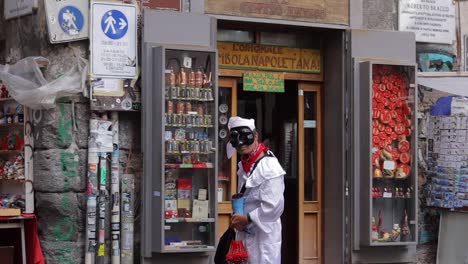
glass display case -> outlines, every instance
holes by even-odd
[[[146,182],[152,186],[152,200],[144,202],[152,209],[145,225],[153,228],[151,239],[153,252],[190,252],[211,251],[215,249],[215,240],[217,212],[217,126],[217,81],[215,69],[216,52],[173,49],[166,47],[158,47],[153,50],[153,60],[154,64],[150,98],[145,98],[144,112],[146,117],[145,140],[144,148],[145,154],[145,167]]]
[[[417,235],[417,172],[416,155],[417,151],[416,110],[416,102],[415,75],[416,69],[415,65],[391,64],[373,61],[361,63],[361,94],[365,95],[361,97],[360,113],[361,117],[361,137],[363,141],[361,147],[361,174],[363,185],[362,200],[364,211],[361,233],[361,244],[372,246],[403,245],[416,243]]]

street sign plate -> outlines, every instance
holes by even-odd
[[[74,41],[88,38],[89,34],[89,26],[88,22],[89,8],[89,4],[87,1],[77,0],[64,0],[60,1],[52,0],[45,0],[46,11],[49,34],[49,39],[51,43],[57,43]]]
[[[107,78],[128,79],[137,77],[137,6],[133,4],[125,4],[105,2],[91,1],[91,23],[90,40],[91,64],[90,68],[92,77],[97,78]]]

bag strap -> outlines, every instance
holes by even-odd
[[[246,189],[246,185],[245,187],[246,183],[244,183],[239,193],[241,194],[245,194],[244,193]]]
[[[273,157],[275,156],[271,153],[273,152],[267,151],[264,156],[263,156],[257,160],[254,164],[252,169],[249,175],[250,176],[256,168],[261,159],[263,159],[265,157]],[[246,183],[245,181],[239,193],[241,194],[245,194],[244,193],[246,189]]]

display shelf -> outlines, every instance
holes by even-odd
[[[371,198],[376,199],[391,200],[405,200],[410,199],[412,198],[398,197],[387,197],[389,198],[385,197],[373,197]]]
[[[0,150],[0,155],[19,155],[23,153],[23,151],[21,150]]]
[[[21,183],[22,184],[26,182],[26,180],[24,179],[14,179],[0,178],[0,181],[11,182]]]
[[[372,241],[371,246],[404,246],[417,244],[417,242],[373,242]]]
[[[0,208],[0,216],[20,216],[21,214],[21,210],[16,208]]]
[[[200,163],[198,164],[165,164],[166,169],[167,168],[176,169],[209,169],[214,168],[214,165],[211,163]]]
[[[33,179],[33,162],[32,153],[34,146],[31,123],[30,123],[32,111],[26,108],[17,102],[12,98],[0,98],[0,144],[1,148],[0,153],[0,198],[2,202],[6,202],[21,210],[21,213],[34,213],[34,193],[32,185]],[[26,148],[23,146],[31,146]]]
[[[10,128],[23,127],[24,125],[24,123],[10,123],[8,124],[0,124],[0,129]]]
[[[144,225],[158,230],[151,233],[158,235],[149,239],[153,242],[152,251],[159,253],[184,252],[203,252],[213,250],[215,245],[217,188],[217,149],[213,146],[217,141],[216,123],[217,117],[217,83],[215,62],[217,57],[215,51],[204,51],[169,49],[164,46],[153,49],[155,56],[153,75],[150,97],[142,97],[152,102],[145,101],[145,114],[152,117],[146,121],[147,128],[146,133],[145,155],[150,152],[149,160],[151,164],[144,169],[147,175],[161,175],[161,177],[151,177],[153,194],[159,194],[148,200],[147,208],[152,208],[150,220]],[[183,245],[178,241],[197,242],[197,245]],[[164,62],[161,64],[155,62],[160,60]]]
[[[215,126],[211,125],[171,125],[167,124],[164,126],[168,127],[181,128],[212,128]]]
[[[213,102],[216,100],[212,99],[208,100],[207,98],[206,100],[204,99],[188,98],[171,98],[165,97],[166,101],[170,100],[173,101],[186,101],[203,102]]]
[[[188,154],[193,155],[191,154],[197,155],[195,154],[204,155],[210,155],[214,153],[215,152],[180,152],[176,153],[166,152],[165,154],[169,156],[172,155],[177,156],[186,155],[190,155]]]
[[[195,252],[201,252],[214,251],[215,249],[215,247],[213,246],[209,246],[205,245],[197,246],[193,245],[195,246],[164,246],[164,252],[167,253],[181,253],[188,252],[186,253]]]
[[[412,223],[417,223],[417,168],[415,160],[417,147],[416,106],[417,92],[415,88],[416,78],[416,66],[411,64],[376,61],[369,61],[360,63],[361,95],[360,116],[364,118],[360,122],[360,134],[362,138],[360,163],[363,175],[367,176],[362,181],[361,200],[363,204],[360,240],[362,245],[369,246],[398,246],[415,244],[417,240],[417,225]]]
[[[165,219],[165,223],[208,223],[215,222],[215,218],[202,218],[198,219],[194,218],[173,218],[171,219]]]

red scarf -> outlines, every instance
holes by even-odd
[[[241,161],[243,169],[246,173],[249,173],[252,166],[257,160],[262,153],[266,153],[269,149],[263,143],[259,143],[256,149],[251,153],[250,154],[241,156]]]

